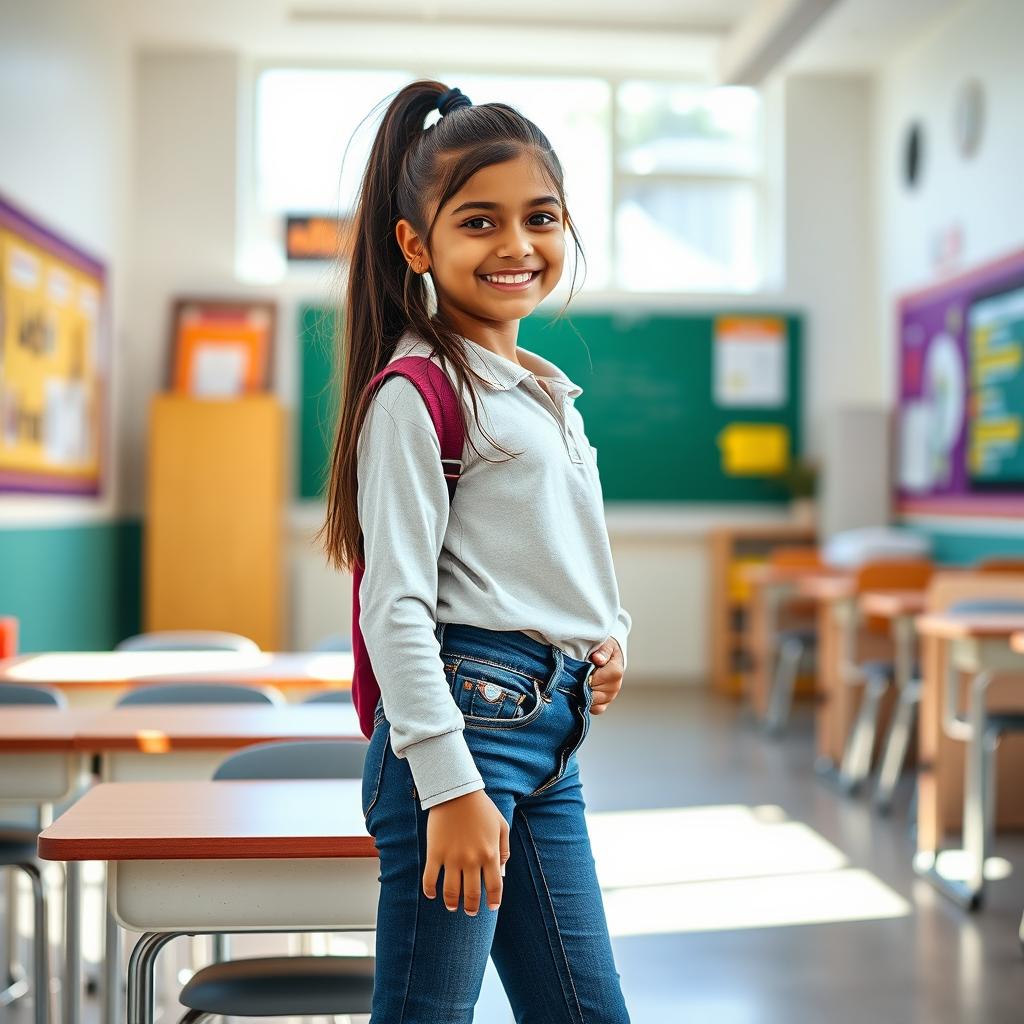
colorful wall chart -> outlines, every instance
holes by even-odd
[[[931,514],[1015,516],[1024,514],[1024,251],[904,298],[899,303],[899,449],[898,510],[904,514]]]
[[[106,273],[104,265],[0,198],[0,490],[98,494],[101,487],[101,460],[105,394],[105,347]]]

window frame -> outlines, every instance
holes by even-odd
[[[774,93],[766,88],[755,89],[759,96],[757,128],[758,169],[754,171],[665,171],[646,173],[623,170],[620,164],[619,91],[623,84],[637,80],[714,87],[698,76],[636,71],[611,73],[594,69],[552,70],[512,66],[496,69],[467,63],[461,65],[466,74],[563,79],[598,78],[608,83],[611,96],[609,113],[610,157],[608,228],[610,282],[602,289],[585,285],[573,303],[587,298],[596,303],[620,299],[638,302],[662,299],[685,301],[719,295],[733,300],[764,293],[774,281],[781,284],[781,266],[772,265],[773,255],[782,253],[783,210],[771,208],[773,203],[781,204],[781,197],[772,186],[767,125],[773,118]],[[618,236],[618,210],[626,183],[660,181],[668,184],[741,182],[752,187],[757,228],[756,259],[760,272],[757,284],[751,289],[733,288],[715,291],[683,289],[646,291],[622,287],[619,277]],[[238,230],[236,234],[235,261],[236,276],[244,282],[306,290],[319,279],[326,281],[333,275],[321,265],[287,264],[282,274],[271,278],[254,276],[245,272],[246,246],[254,243],[260,214],[257,205],[257,85],[260,74],[270,70],[383,71],[409,72],[409,80],[437,77],[435,67],[397,60],[394,67],[384,67],[381,61],[258,58],[244,62],[239,92]],[[569,287],[568,277],[548,299],[563,302]]]

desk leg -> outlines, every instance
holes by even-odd
[[[939,872],[937,854],[932,863],[919,872],[941,892],[966,910],[977,910],[981,905],[984,887],[984,871],[987,848],[987,810],[992,804],[992,781],[988,776],[985,728],[986,712],[986,693],[992,678],[992,672],[982,671],[975,675],[971,684],[968,707],[968,732],[966,737],[964,798],[962,833],[962,846],[968,865],[968,876],[966,880],[948,878]]]
[[[121,944],[119,927],[108,908],[105,913],[103,977],[103,1006],[104,1012],[103,1021],[116,1022],[123,1019],[123,992],[121,970]]]
[[[992,780],[988,778],[988,771],[985,730],[987,689],[992,679],[992,673],[982,670],[972,680],[969,702],[970,737],[967,743],[963,832],[963,847],[969,859],[968,894],[972,907],[980,906],[983,894],[985,861],[987,852],[987,810],[991,802]]]
[[[895,683],[899,699],[884,744],[878,782],[874,794],[874,801],[878,810],[884,813],[890,810],[894,792],[903,769],[921,687],[920,681],[913,678],[913,667],[915,634],[913,618],[909,616],[898,616],[893,624],[895,651]]]
[[[157,956],[164,946],[179,935],[185,933],[167,932],[156,933],[152,932],[141,935],[133,949],[130,959],[128,971],[127,1002],[127,1024],[154,1024],[154,969]]]
[[[81,864],[77,861],[67,861],[65,865],[65,973],[62,990],[63,994],[63,1024],[78,1024],[81,1013],[81,957],[80,946]]]

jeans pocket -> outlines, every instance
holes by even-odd
[[[493,728],[497,729],[514,728],[528,724],[540,714],[547,701],[541,696],[541,681],[525,673],[485,659],[449,655],[445,656],[445,671],[453,698],[463,714],[466,727]]]

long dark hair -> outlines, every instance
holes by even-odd
[[[468,390],[476,425],[492,444],[510,455],[480,427],[476,394],[468,379],[480,377],[470,366],[460,335],[430,311],[426,274],[416,274],[405,260],[394,231],[399,219],[408,219],[429,255],[433,228],[441,209],[474,173],[490,165],[510,161],[526,153],[535,157],[560,199],[580,258],[584,254],[575,227],[566,209],[562,167],[545,134],[532,122],[504,103],[455,106],[425,130],[424,122],[448,87],[435,80],[417,80],[396,93],[387,108],[371,148],[344,257],[349,264],[342,323],[338,335],[336,370],[341,379],[340,404],[326,494],[326,521],[317,533],[333,566],[346,571],[363,558],[361,529],[357,514],[357,441],[369,404],[368,383],[392,358],[397,341],[406,330],[427,341],[455,376],[456,393]],[[437,205],[429,226],[425,218],[432,199]]]

